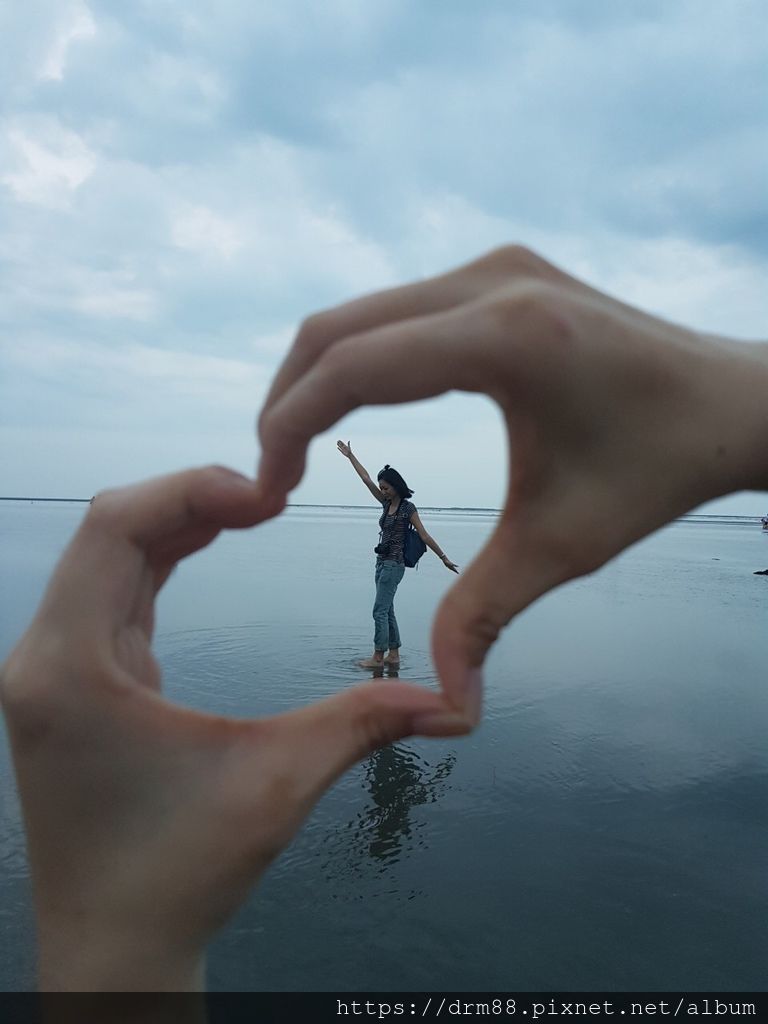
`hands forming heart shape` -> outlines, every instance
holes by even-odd
[[[740,488],[767,488],[767,346],[746,344],[673,326],[597,292],[524,249],[509,246],[440,277],[359,299],[306,320],[273,385],[259,419],[262,456],[256,483],[219,467],[189,471],[99,495],[55,571],[40,610],[3,668],[2,694],[25,819],[39,928],[41,986],[47,989],[177,991],[201,987],[205,944],[291,838],[323,791],[349,766],[375,748],[410,734],[451,735],[469,731],[481,716],[481,665],[498,632],[520,611],[561,582],[593,571],[633,542],[701,502]],[[200,713],[165,702],[151,647],[155,597],[177,562],[208,544],[222,529],[249,528],[279,513],[302,476],[309,441],[358,406],[422,400],[453,389],[486,393],[501,406],[509,437],[509,482],[504,511],[487,545],[449,591],[436,613],[432,640],[441,693],[394,681],[369,682],[305,708],[269,719],[245,721]]]

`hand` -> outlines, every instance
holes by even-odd
[[[265,720],[236,720],[178,707],[162,699],[160,669],[151,652],[155,597],[178,560],[209,544],[223,527],[248,528],[260,517],[254,484],[228,470],[207,467],[98,495],[61,560],[34,621],[3,668],[1,690],[25,818],[39,928],[42,987],[50,990],[155,991],[192,989],[202,983],[202,950],[209,937],[237,907],[270,862],[290,840],[320,795],[347,766],[376,748],[415,731],[431,734],[467,731],[467,722],[449,713],[441,695],[400,682],[368,683],[302,709]]]
[[[338,440],[337,445],[338,450],[347,458],[350,459],[352,455],[352,451],[350,443],[348,441],[345,445],[344,441]]]
[[[459,570],[457,565],[451,561],[444,555],[441,559],[446,567],[450,570],[458,574]]]
[[[509,478],[505,507],[492,537],[439,606],[432,633],[433,658],[449,702],[474,714],[479,703],[480,665],[503,625],[540,595],[568,579],[593,571],[630,544],[699,503],[735,489],[766,487],[768,360],[765,347],[701,335],[647,315],[586,286],[523,248],[507,247],[440,277],[365,297],[307,319],[277,375],[260,416],[261,461],[257,485],[284,496],[302,479],[308,442],[358,406],[415,401],[456,389],[487,394],[500,405],[509,437]],[[409,374],[400,371],[407,357]]]

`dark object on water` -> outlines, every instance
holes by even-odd
[[[768,569],[760,571],[756,571],[752,574],[757,575],[764,575],[768,576]]]

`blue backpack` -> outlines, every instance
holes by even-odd
[[[427,547],[417,531],[410,522],[406,522],[406,525],[403,548],[404,564],[407,567],[418,567],[417,563],[425,552]]]

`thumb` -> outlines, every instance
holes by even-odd
[[[482,701],[482,666],[486,656],[502,629],[516,615],[544,593],[565,579],[562,560],[558,559],[553,548],[509,518],[504,516],[483,549],[443,599],[435,616],[432,632],[432,654],[448,706],[465,715],[473,725],[479,721]]]
[[[300,802],[313,802],[348,768],[377,749],[412,734],[448,736],[470,732],[471,725],[464,715],[447,706],[442,694],[404,681],[375,681],[354,687],[314,704],[272,719],[275,737],[279,739],[279,749],[289,756],[290,771]]]

